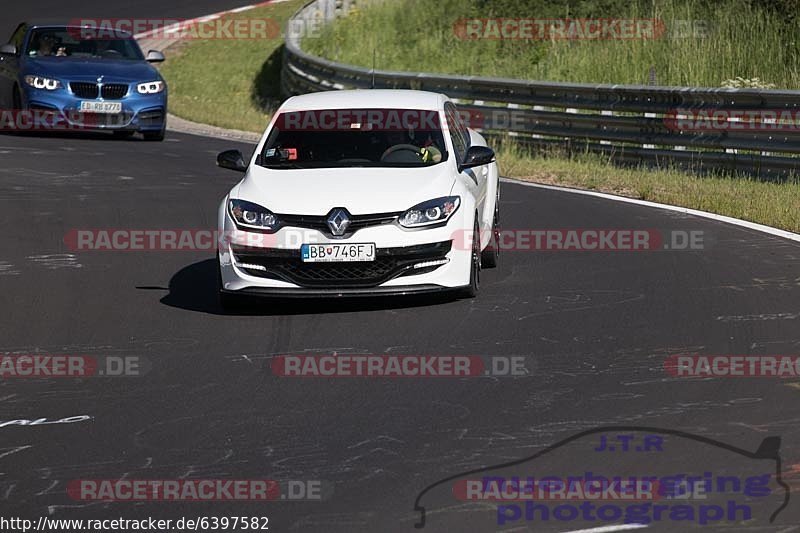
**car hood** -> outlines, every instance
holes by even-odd
[[[404,211],[423,201],[448,195],[452,189],[454,181],[449,165],[445,162],[428,167],[414,168],[398,168],[356,167],[324,169],[268,169],[255,165],[251,166],[245,178],[232,193],[232,197],[249,200],[278,213],[313,215],[326,215],[333,207],[344,207],[353,215]]]
[[[39,58],[35,59],[28,59],[23,70],[27,74],[34,74],[59,78],[66,78],[72,81],[87,81],[96,82],[98,77],[103,76],[103,82],[140,82],[158,80],[162,79],[156,69],[146,61],[95,59],[50,58]]]

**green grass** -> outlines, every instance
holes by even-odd
[[[178,116],[202,123],[241,130],[263,132],[272,113],[280,103],[279,93],[280,71],[283,46],[282,37],[269,40],[199,40],[182,42],[166,51],[167,60],[160,69],[170,88],[170,111]],[[229,18],[274,18],[283,28],[286,20],[305,3],[301,0],[291,0],[286,2],[255,9],[241,13],[229,15]]]
[[[778,13],[754,6],[747,0],[705,1],[697,0],[664,0],[640,2],[605,1],[571,2],[573,8],[567,9],[564,1],[528,0],[529,9],[515,8],[514,2],[471,0],[396,0],[369,6],[327,27],[319,38],[306,38],[302,46],[309,52],[334,60],[371,68],[375,49],[377,69],[406,70],[572,82],[639,84],[648,82],[650,69],[654,68],[657,85],[720,87],[724,81],[740,77],[748,79],[756,78],[781,88],[800,88],[800,38],[795,25]],[[662,38],[646,40],[523,40],[459,39],[453,29],[455,21],[463,18],[520,17],[530,18],[583,17],[655,18],[664,22],[666,30]],[[708,21],[705,38],[681,37],[681,21]]]
[[[620,168],[600,156],[588,154],[571,157],[565,157],[557,154],[545,155],[531,155],[513,143],[500,143],[497,147],[501,175],[534,182],[613,193],[629,197],[712,212],[747,220],[800,233],[800,181],[794,179],[784,183],[761,182],[744,176],[723,175],[715,176],[698,176],[675,169]]]

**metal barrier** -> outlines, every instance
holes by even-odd
[[[348,13],[356,4],[356,0],[314,0],[297,12],[289,22],[281,78],[281,89],[286,96],[326,90],[380,88],[424,90],[443,93],[456,100],[471,126],[490,136],[507,135],[534,148],[557,146],[573,153],[578,151],[600,153],[623,163],[671,164],[702,171],[723,169],[778,180],[800,173],[800,91],[749,89],[701,88],[547,82],[510,79],[376,70],[339,63],[306,53],[301,48],[302,28],[318,27]]]

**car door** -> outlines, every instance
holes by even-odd
[[[474,196],[480,225],[480,229],[487,229],[485,221],[485,210],[488,176],[488,166],[485,165],[461,170],[461,178]],[[463,122],[456,106],[451,102],[445,102],[445,114],[452,143],[454,148],[457,163],[463,162],[468,148],[471,144],[470,134]]]
[[[23,23],[19,25],[12,35],[8,42],[17,48],[17,55],[0,54],[0,101],[2,108],[7,109],[13,107],[13,91],[18,75],[19,65],[25,34],[27,30],[27,25]]]

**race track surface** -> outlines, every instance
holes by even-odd
[[[152,0],[139,0],[128,2],[117,0],[102,1],[98,0],[51,0],[17,1],[6,0],[2,3],[0,22],[0,39],[5,42],[20,22],[38,18],[62,20],[66,23],[76,18],[99,19],[114,18],[129,19],[143,19],[192,18],[252,4],[259,3],[260,0],[173,0],[166,1]]]

